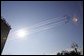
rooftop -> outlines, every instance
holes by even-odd
[[[11,30],[11,27],[5,19],[6,18],[1,17],[1,21],[3,21]]]

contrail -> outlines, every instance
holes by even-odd
[[[31,26],[28,27],[31,28],[35,28],[36,26],[36,28],[49,23],[57,20],[58,19],[64,18],[62,17],[57,17],[59,18],[55,18],[47,19],[40,21],[37,23]]]
[[[42,31],[50,29],[56,26],[54,26],[54,25],[60,22],[64,21],[64,19],[62,19],[57,21],[51,22],[42,26],[35,29],[30,29],[30,34]]]

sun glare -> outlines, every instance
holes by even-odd
[[[18,37],[24,38],[27,34],[28,31],[24,29],[19,29],[21,30],[18,30],[16,34],[17,34]]]

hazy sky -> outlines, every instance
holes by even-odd
[[[77,44],[78,43],[80,48],[84,47],[83,46],[83,2],[81,1],[61,1],[63,2],[59,1],[1,1],[1,17],[2,15],[11,26],[11,28],[12,28],[10,32],[4,49],[2,54],[49,54],[56,53],[62,50],[70,48],[72,42],[73,44],[74,40]],[[48,25],[50,26],[46,25],[44,28],[48,27],[50,29],[42,31],[36,32],[32,34],[28,35],[23,38],[19,38],[18,36],[14,36],[17,34],[15,33],[14,32],[20,29],[24,29],[28,32],[29,30],[28,29],[29,27],[34,25],[35,24],[39,25],[47,23],[47,22],[42,21],[46,19],[51,20],[48,22],[52,22],[55,21],[50,19],[61,17],[65,16],[63,15],[68,15],[72,17],[74,15],[76,15],[78,17],[78,21],[77,24],[73,24],[73,22],[70,22],[66,24],[63,22],[57,23],[53,23],[53,25]],[[43,23],[38,24],[41,20]],[[41,28],[40,28],[37,30],[35,31],[41,30]],[[35,30],[35,28],[33,29],[32,27],[32,30]],[[53,26],[53,28],[51,28],[49,27],[51,27]]]

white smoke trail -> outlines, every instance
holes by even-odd
[[[35,23],[34,25],[27,27],[24,28],[26,29],[28,29],[31,28],[29,29],[33,28],[31,29],[36,28],[37,28],[41,26],[49,23],[57,20],[62,18],[64,17],[58,17],[56,18],[47,19],[37,22],[39,23]]]
[[[63,21],[65,20],[63,19],[60,20],[51,22],[40,27],[34,29],[30,29],[30,34],[31,34],[42,31],[50,29],[56,27],[54,25]]]

